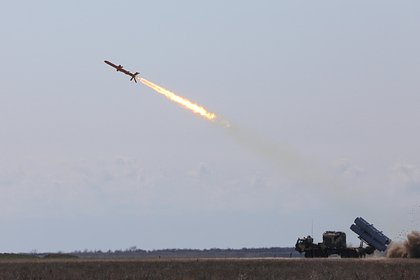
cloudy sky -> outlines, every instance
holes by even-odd
[[[420,3],[416,1],[367,0],[275,1],[98,1],[22,1],[3,2],[0,12],[1,53],[0,88],[0,252],[16,252],[97,249],[123,249],[133,246],[146,249],[171,248],[233,248],[270,246],[294,246],[297,237],[312,233],[318,241],[324,230],[342,230],[348,233],[349,240],[357,245],[357,237],[348,229],[355,217],[362,216],[395,240],[407,232],[420,227],[420,86],[418,77],[420,73]],[[142,85],[130,83],[128,77],[116,72],[103,63],[104,58],[112,61],[204,106],[233,125],[226,128],[196,116]]]

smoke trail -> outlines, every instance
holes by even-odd
[[[305,157],[295,149],[284,144],[274,142],[259,135],[254,132],[230,123],[226,126],[220,120],[220,124],[226,127],[229,135],[238,143],[244,146],[249,150],[272,163],[272,164],[278,171],[292,179],[301,183],[317,184],[324,185],[328,180],[324,173],[319,169],[317,165],[313,164]]]
[[[387,253],[387,257],[394,258],[420,258],[420,231],[413,231],[407,235],[407,240],[401,243],[393,242],[390,246]]]
[[[216,124],[225,128],[231,137],[237,142],[245,146],[249,149],[272,162],[279,170],[286,175],[290,176],[294,179],[299,179],[305,181],[306,183],[325,182],[324,177],[322,180],[319,170],[315,170],[314,166],[307,163],[299,153],[291,148],[279,145],[266,140],[252,132],[238,126],[234,126],[229,122],[219,117],[214,113],[208,111],[203,107],[195,103],[143,78],[138,77],[137,80],[150,88],[163,95],[170,100]]]

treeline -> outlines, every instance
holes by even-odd
[[[292,248],[287,247],[285,248],[278,247],[266,248],[253,248],[231,249],[220,249],[216,248],[199,250],[201,249],[174,249],[152,250],[147,250],[137,249],[136,247],[132,247],[125,250],[119,250],[111,251],[111,250],[104,252],[100,250],[98,251],[90,251],[86,250],[82,251],[76,251],[69,254],[83,258],[260,258],[293,257],[299,257],[300,255]]]

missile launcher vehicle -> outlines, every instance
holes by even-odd
[[[356,217],[354,224],[351,225],[350,229],[357,234],[361,242],[359,247],[347,247],[346,239],[346,235],[344,232],[336,231],[326,231],[323,235],[323,242],[319,243],[314,243],[313,238],[310,236],[298,239],[294,249],[300,253],[304,253],[304,256],[308,258],[319,257],[328,257],[331,255],[338,255],[344,258],[360,258],[373,253],[376,250],[381,251],[385,251],[391,240],[361,217]],[[365,243],[368,246],[364,246]]]

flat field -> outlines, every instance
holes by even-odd
[[[114,260],[82,259],[72,260],[55,259],[47,260],[38,259],[18,260],[0,260],[0,279],[32,279],[36,280],[85,279],[169,279],[242,279],[286,279],[290,280],[297,279],[364,279],[368,280],[383,279],[405,279],[409,280],[420,279],[420,260],[409,259],[289,259],[275,258],[277,259],[154,259],[146,260],[142,259]]]

